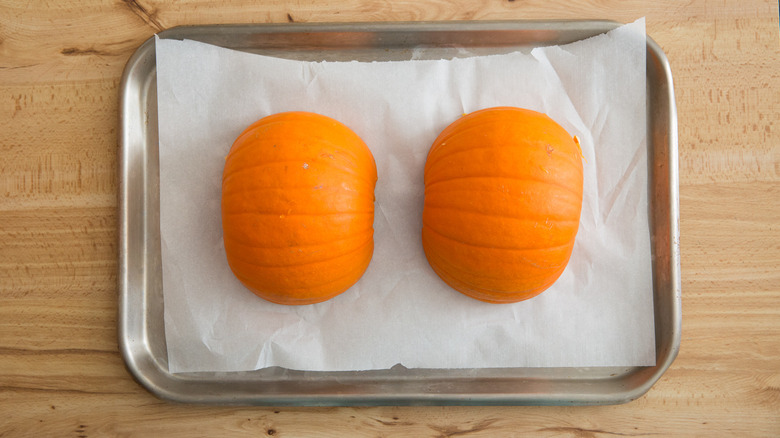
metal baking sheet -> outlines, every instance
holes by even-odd
[[[118,215],[119,219],[118,340],[127,369],[141,385],[160,398],[186,403],[268,405],[577,405],[625,403],[644,395],[672,363],[679,349],[681,325],[677,121],[672,78],[668,60],[659,46],[647,37],[647,106],[651,242],[652,252],[657,365],[650,367],[440,369],[411,369],[399,366],[386,370],[337,372],[294,371],[276,367],[244,372],[169,373],[164,328],[159,216],[159,182],[155,60],[154,37],[144,43],[129,59],[120,86],[118,153],[119,173]],[[249,25],[178,27],[158,33],[159,38],[189,39],[233,49],[299,60],[405,60],[421,54],[430,59],[452,56],[465,47],[472,54],[493,54],[573,42],[612,30],[621,24],[609,21],[498,21],[489,22],[451,22]]]

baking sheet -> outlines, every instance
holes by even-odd
[[[291,369],[325,371],[387,369],[399,363],[409,368],[644,366],[655,365],[650,238],[648,218],[644,23],[643,19],[601,36],[564,46],[539,48],[530,52],[475,57],[466,52],[452,60],[360,63],[299,61],[254,55],[191,41],[157,40],[157,78],[160,148],[161,232],[166,336],[170,372],[241,371],[277,366]],[[551,289],[530,301],[508,305],[490,305],[462,296],[445,285],[429,268],[421,248],[422,169],[427,151],[438,132],[461,114],[500,104],[544,111],[581,139],[585,160],[585,195],[580,230],[569,267]],[[380,177],[376,192],[375,255],[365,275],[351,290],[326,303],[300,307],[279,306],[257,299],[234,278],[225,261],[219,218],[219,198],[223,158],[236,136],[248,125],[262,116],[289,110],[308,110],[331,116],[347,124],[365,140],[376,157]]]
[[[119,89],[118,174],[118,345],[129,374],[157,397],[184,403],[245,404],[275,406],[437,405],[578,405],[626,403],[643,395],[666,372],[678,354],[681,334],[681,302],[677,119],[671,67],[661,47],[647,36],[647,110],[650,205],[657,365],[646,367],[411,369],[398,366],[385,370],[333,372],[304,372],[275,367],[245,372],[202,372],[173,374],[169,371],[164,322],[159,213],[159,175],[155,43],[154,38],[147,40],[128,60]],[[161,39],[190,39],[244,51],[302,60],[408,60],[413,52],[418,58],[446,58],[460,53],[497,54],[577,41],[615,29],[620,23],[597,20],[512,20],[459,22],[281,24],[182,26],[160,32]]]

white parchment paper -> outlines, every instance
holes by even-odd
[[[160,39],[156,40],[160,154],[160,205],[166,337],[170,372],[252,370],[271,366],[320,371],[386,369],[399,364],[412,368],[639,366],[655,364],[650,238],[648,220],[645,91],[645,35],[643,19],[603,35],[564,46],[537,48],[531,52],[441,60],[382,62],[302,62],[238,52],[196,42]],[[464,113],[494,106],[517,106],[544,112],[581,140],[585,160],[585,194],[580,227],[571,261],[559,281],[538,297],[516,304],[492,305],[473,300],[447,287],[428,266],[420,241],[424,162],[430,146],[440,131]],[[256,119],[290,109],[316,112],[342,121],[364,139],[376,158],[379,180],[376,189],[375,252],[368,270],[353,288],[326,303],[295,307],[276,305],[257,298],[234,278],[225,259],[220,220],[221,175],[227,151],[238,134]]]

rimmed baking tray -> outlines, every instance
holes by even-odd
[[[647,105],[649,188],[656,349],[657,365],[650,367],[437,369],[410,369],[400,366],[387,370],[340,372],[294,371],[276,367],[246,372],[169,373],[164,326],[159,211],[159,183],[155,45],[153,38],[145,42],[129,59],[120,85],[119,174],[119,276],[118,332],[120,349],[129,371],[140,384],[159,397],[180,402],[220,404],[289,405],[573,405],[625,403],[644,395],[669,367],[679,351],[681,323],[677,123],[672,77],[668,61],[660,46],[647,37]],[[300,60],[401,60],[422,55],[429,58],[451,56],[466,48],[471,54],[493,54],[573,42],[612,30],[621,24],[608,21],[505,21],[497,22],[452,22],[248,25],[178,27],[158,33],[159,38],[190,39],[227,48]]]

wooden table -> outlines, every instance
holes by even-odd
[[[64,0],[57,2],[5,2],[0,8],[0,378],[0,436],[191,436],[195,435],[312,436],[512,436],[527,433],[537,436],[780,436],[780,40],[777,1],[552,1],[382,1],[376,0],[237,2],[227,7],[200,1],[125,0],[109,2]],[[668,55],[674,76],[679,119],[683,324],[681,352],[671,368],[646,396],[626,405],[597,407],[449,407],[281,408],[186,406],[159,401],[134,382],[126,371],[117,347],[117,104],[119,79],[128,56],[153,33],[178,25],[220,23],[591,18],[628,22],[646,16],[647,30]]]

